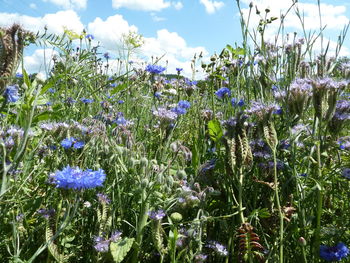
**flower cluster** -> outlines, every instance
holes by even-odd
[[[112,233],[111,237],[107,239],[103,237],[99,236],[94,237],[94,241],[95,243],[94,247],[96,250],[96,251],[104,253],[109,251],[109,246],[110,242],[116,242],[120,240],[122,232],[118,231],[116,231]]]
[[[160,210],[156,211],[150,211],[148,212],[148,216],[153,220],[160,220],[165,217],[166,214],[165,213],[163,210]]]
[[[159,121],[170,122],[176,120],[178,115],[174,112],[171,110],[167,110],[167,109],[162,107],[158,107],[157,109],[153,111],[153,115],[158,118],[161,120]]]
[[[68,166],[62,169],[57,171],[50,176],[54,185],[55,183],[57,188],[74,189],[85,189],[94,188],[102,185],[106,178],[105,172],[101,168],[96,171],[90,170],[92,169],[83,170],[78,167],[72,167]]]
[[[228,252],[225,246],[216,241],[212,241],[208,242],[208,243],[207,247],[213,249],[218,255],[223,256],[227,256],[228,254]]]
[[[329,247],[331,246],[321,245],[320,248],[320,257],[325,260],[328,261],[339,261],[348,256],[349,252],[349,250],[344,243],[341,242],[336,245],[337,246]]]

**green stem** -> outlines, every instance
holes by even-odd
[[[280,202],[278,188],[277,168],[276,148],[276,146],[273,150],[274,170],[274,181],[275,189],[274,187],[277,207],[279,213],[280,221],[280,234],[279,232],[280,240],[280,248],[279,253],[280,251],[280,257],[279,262],[282,263],[283,263],[284,259],[283,256],[284,248],[283,243],[284,223],[284,218],[281,207]]]
[[[322,186],[321,186],[318,181],[317,186],[317,202],[316,219],[316,223],[314,249],[315,257],[317,258],[319,257],[320,237],[321,224],[322,210],[323,195],[322,190]],[[318,179],[321,178],[322,174],[321,154],[320,147],[320,142],[319,140],[316,146],[317,150],[317,154],[318,174]]]
[[[136,232],[136,237],[135,248],[131,262],[133,263],[137,263],[138,261],[138,257],[141,246],[143,235],[143,230],[147,223],[148,214],[149,208],[149,204],[147,200],[146,190],[144,189],[143,188],[141,199],[142,197],[141,204],[141,208],[140,215],[141,217],[139,221],[138,222]]]
[[[242,196],[243,192],[243,174],[242,167],[240,167],[239,172],[239,194],[238,198],[239,208],[239,212],[240,218],[242,225],[245,221],[245,220],[243,212]]]

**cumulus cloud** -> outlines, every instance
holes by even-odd
[[[182,2],[173,2],[172,4],[176,10],[180,10],[184,7],[183,6]]]
[[[192,73],[191,65],[191,61],[196,53],[198,59],[199,54],[202,54],[203,58],[208,56],[208,51],[203,47],[189,47],[185,40],[175,32],[170,32],[166,29],[161,30],[157,31],[157,37],[153,38],[145,38],[145,42],[142,48],[142,52],[149,60],[151,57],[158,58],[162,58],[161,61],[163,64],[166,60],[168,63],[168,73],[175,73],[177,68],[183,68],[186,76],[190,77]]]
[[[96,39],[100,41],[104,48],[111,51],[116,50],[120,42],[123,35],[129,32],[136,32],[138,31],[137,27],[133,25],[129,25],[129,23],[120,15],[109,16],[105,21],[98,17],[92,22],[88,24],[88,32],[94,35]]]
[[[33,17],[25,15],[21,15],[12,13],[0,13],[0,26],[7,26],[17,23],[21,24],[24,28],[33,32],[43,31],[46,25],[49,32],[60,35],[64,32],[64,28],[67,28],[76,32],[81,33],[84,27],[79,17],[75,11],[71,10],[66,11],[60,11],[56,13],[52,14],[47,14],[42,17]]]
[[[113,8],[118,9],[123,7],[126,8],[134,10],[147,11],[160,11],[171,6],[171,2],[166,2],[163,0],[112,0],[112,4]]]
[[[304,21],[304,28],[307,30],[319,30],[320,26],[319,19],[318,4],[304,3],[300,1],[296,4],[294,6],[286,16],[286,13],[292,5],[293,1],[269,0],[256,0],[252,2],[256,8],[260,11],[263,17],[265,14],[265,10],[267,7],[270,11],[268,15],[270,17],[276,17],[280,20],[275,21],[267,26],[266,34],[267,38],[273,39],[279,28],[281,15],[284,15],[284,26],[287,30],[302,31],[302,25],[296,13],[298,10]],[[320,6],[321,10],[321,14],[322,26],[326,26],[326,30],[341,30],[350,21],[346,16],[346,6],[342,5],[335,5],[322,3]],[[250,18],[250,29],[256,29],[261,17],[255,14],[255,9]],[[248,6],[242,9],[245,18],[247,19],[249,11]],[[244,4],[248,5],[252,0],[242,0]]]
[[[84,26],[79,17],[74,10],[67,10],[51,14],[47,14],[42,17],[32,17],[23,15],[4,13],[0,13],[0,26],[7,26],[15,22],[22,24],[25,28],[34,32],[43,30],[46,25],[49,33],[62,34],[65,27],[78,33],[81,33],[85,27],[88,33],[94,35],[93,45],[98,43],[103,49],[101,52],[107,51],[113,56],[109,63],[117,67],[118,61],[113,62],[113,60],[120,55],[122,41],[121,43],[122,36],[132,32],[138,33],[138,29],[135,25],[131,25],[120,15],[110,16],[104,20],[98,17],[93,21]],[[157,31],[156,37],[144,37],[144,43],[137,57],[131,59],[136,60],[140,60],[149,63],[152,57],[162,58],[160,62],[164,65],[168,62],[168,73],[176,73],[175,67],[184,68],[184,74],[189,77],[192,73],[191,64],[194,54],[197,54],[197,59],[201,52],[204,57],[208,57],[208,53],[205,47],[200,46],[194,47],[188,45],[185,40],[177,32],[170,32],[166,29]],[[31,73],[38,72],[45,72],[45,70],[50,68],[50,65],[44,63],[44,49],[37,49],[32,55],[24,57],[25,68]],[[46,62],[50,61],[54,51],[47,49],[45,52]]]
[[[224,3],[221,1],[204,0],[200,0],[200,3],[204,5],[207,13],[209,14],[213,14],[214,13],[220,9],[224,6]]]
[[[87,5],[87,0],[42,0],[45,2],[49,2],[55,5],[56,5],[61,8],[66,9],[85,9]]]
[[[23,57],[25,69],[30,73],[40,73],[46,77],[46,73],[48,73],[52,66],[52,58],[53,56],[58,54],[58,52],[52,49],[36,49],[32,55],[26,56]]]

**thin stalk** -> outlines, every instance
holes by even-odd
[[[136,230],[136,239],[135,248],[131,262],[133,263],[137,263],[138,261],[138,257],[143,237],[143,230],[147,223],[148,214],[147,214],[149,210],[149,204],[147,200],[146,190],[144,189],[143,188],[141,199],[142,197],[141,204],[140,214],[141,218],[138,222]]]
[[[279,262],[282,263],[284,262],[284,247],[283,243],[284,229],[284,218],[281,207],[280,203],[278,187],[277,168],[277,162],[276,151],[276,147],[274,147],[273,151],[274,171],[274,182],[275,188],[274,186],[275,193],[276,203],[279,214],[280,222],[280,229],[279,233],[280,241],[280,246],[279,253],[280,255]]]
[[[243,212],[242,196],[243,192],[243,174],[242,167],[240,167],[239,172],[239,197],[238,195],[239,211],[240,219],[242,224],[245,223],[245,220]]]

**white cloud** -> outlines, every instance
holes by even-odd
[[[37,9],[37,7],[35,3],[32,3],[28,6],[32,9]]]
[[[85,9],[87,5],[87,0],[42,0],[45,2],[49,2],[58,6],[59,7],[66,9]]]
[[[200,3],[204,5],[207,13],[209,14],[213,14],[214,13],[220,9],[224,6],[224,3],[221,1],[204,0],[200,0]]]
[[[112,0],[112,6],[117,9],[122,8],[122,7],[134,10],[149,11],[160,11],[171,6],[171,2],[164,2],[164,0]]]
[[[46,73],[51,69],[52,65],[52,58],[53,56],[58,54],[58,52],[52,49],[37,49],[32,55],[28,56],[24,56],[24,62],[25,68],[28,73],[40,73],[45,75],[46,77]]]
[[[172,4],[176,10],[180,10],[184,7],[183,6],[182,2],[173,2]]]
[[[62,34],[65,26],[72,31],[79,33],[86,27],[88,33],[94,35],[95,39],[93,40],[92,45],[99,43],[102,48],[101,52],[107,51],[112,55],[112,59],[108,62],[112,65],[113,59],[120,56],[121,39],[123,35],[132,32],[138,32],[138,28],[134,25],[130,25],[121,15],[117,15],[111,16],[104,20],[98,17],[85,27],[84,26],[75,11],[71,10],[57,12],[53,14],[48,14],[43,17],[33,17],[15,14],[0,13],[0,26],[6,26],[10,25],[14,22],[18,22],[28,29],[34,32],[44,30],[44,26],[47,26],[49,33]],[[168,73],[176,73],[175,67],[184,68],[184,75],[190,77],[192,73],[191,64],[194,54],[198,57],[201,52],[204,57],[208,57],[208,53],[206,49],[200,46],[196,47],[189,46],[184,39],[177,32],[170,32],[166,29],[158,30],[156,37],[144,37],[144,44],[137,55],[139,57],[131,58],[134,60],[142,59],[146,63],[150,63],[152,57],[162,58],[160,62],[165,66],[168,61]],[[44,53],[43,49],[38,49],[30,56],[24,56],[25,67],[30,73],[39,72],[45,72],[45,68],[50,68],[44,65]],[[49,61],[51,57],[50,50],[46,50],[46,60]],[[199,63],[196,69],[200,69]]]
[[[32,31],[32,32],[43,31],[45,25],[50,33],[58,34],[62,34],[64,31],[64,27],[65,27],[78,33],[81,33],[84,27],[80,20],[79,16],[75,12],[71,10],[61,11],[53,14],[47,14],[42,17],[33,17],[24,15],[5,13],[0,13],[0,26],[8,26],[14,23],[18,23],[22,25],[26,29]]]
[[[149,15],[151,15],[153,21],[158,22],[166,20],[166,18],[157,16],[155,12],[154,14],[153,12]]]
[[[302,25],[295,12],[299,10],[304,20],[304,28],[307,30],[319,30],[320,26],[319,19],[318,5],[310,3],[303,3],[299,1],[290,11],[286,16],[287,11],[292,5],[292,1],[270,0],[253,0],[254,7],[250,19],[250,29],[256,29],[260,21],[261,17],[255,14],[255,6],[261,12],[260,16],[265,16],[265,9],[269,8],[270,12],[268,13],[268,17],[276,17],[279,19],[267,25],[267,30],[266,35],[268,39],[273,39],[278,30],[280,23],[281,14],[286,15],[284,19],[284,26],[287,31],[293,30],[300,31],[302,30]],[[321,3],[320,8],[321,6],[321,14],[322,26],[326,26],[326,30],[341,30],[350,21],[346,16],[346,6],[342,5],[334,5]],[[249,12],[249,7],[241,9],[246,20]],[[252,0],[242,0],[247,6]]]
[[[109,16],[105,21],[98,17],[92,22],[88,24],[88,32],[93,35],[94,35],[96,40],[101,41],[103,47],[112,52],[117,49],[118,45],[120,45],[120,41],[123,34],[126,34],[131,31],[136,32],[138,31],[137,27],[133,25],[129,25],[129,23],[120,15]]]
[[[175,32],[170,32],[164,29],[157,31],[157,38],[145,38],[145,42],[142,48],[142,52],[149,60],[151,57],[158,58],[162,58],[161,63],[165,64],[165,60],[168,62],[168,66],[167,73],[176,73],[176,68],[178,67],[184,69],[184,74],[189,77],[190,77],[192,73],[191,66],[191,61],[196,53],[198,59],[199,54],[202,53],[203,57],[209,56],[207,50],[203,47],[192,47],[188,46],[185,40]],[[197,65],[197,69],[199,69],[200,65]]]

